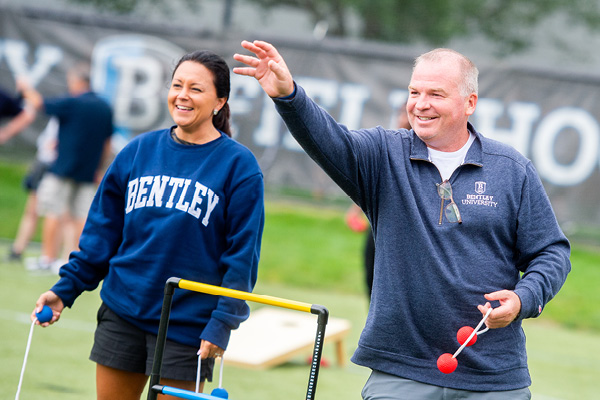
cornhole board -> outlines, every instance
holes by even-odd
[[[315,341],[315,317],[309,314],[270,307],[263,307],[251,312],[250,317],[237,329],[232,331],[230,341],[224,356],[225,364],[254,369],[265,369],[285,363],[294,357],[306,353],[310,353]],[[348,320],[329,317],[324,342],[331,342],[335,343],[336,358],[339,366],[343,366],[346,362],[343,341],[350,331],[351,324]]]

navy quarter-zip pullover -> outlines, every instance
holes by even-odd
[[[276,107],[292,134],[304,149],[363,210],[371,223],[376,245],[373,291],[367,320],[352,360],[357,364],[387,373],[433,385],[473,391],[497,391],[523,388],[530,385],[524,334],[521,325],[522,319],[537,317],[562,286],[570,269],[570,245],[558,224],[546,193],[532,163],[511,147],[484,137],[469,124],[468,129],[476,138],[466,156],[464,163],[455,170],[450,179],[454,199],[462,217],[462,224],[450,223],[439,211],[449,202],[438,195],[436,184],[442,183],[440,173],[429,160],[426,145],[413,131],[376,128],[351,131],[336,121],[309,98],[301,87],[297,85],[295,97],[274,100]],[[504,289],[516,291],[523,305],[519,317],[507,327],[488,331],[458,356],[458,367],[454,373],[446,375],[437,369],[436,360],[443,353],[453,353],[459,348],[455,333],[463,326],[474,326],[483,318],[477,306],[486,302],[484,294]]]

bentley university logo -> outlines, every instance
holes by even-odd
[[[485,194],[487,186],[486,182],[481,181],[477,181],[475,184],[475,192],[478,194],[466,194],[466,198],[461,200],[461,204],[466,205],[481,206],[494,207],[494,208],[498,206],[498,202],[494,201],[495,196],[493,195]]]
[[[485,192],[486,188],[486,182],[480,181],[476,182],[475,183],[475,192],[479,194],[483,194]]]

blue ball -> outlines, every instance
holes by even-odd
[[[40,312],[36,312],[36,317],[40,323],[43,323],[48,322],[52,319],[53,315],[53,311],[52,310],[49,306],[46,305],[45,304]]]
[[[225,399],[228,399],[228,392],[223,388],[216,388],[212,390],[211,395],[212,396]]]

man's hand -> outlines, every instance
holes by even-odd
[[[252,42],[244,41],[240,44],[250,52],[254,53],[256,57],[238,54],[234,54],[233,58],[249,67],[237,67],[233,68],[233,72],[240,75],[251,76],[257,80],[265,92],[272,98],[283,97],[293,94],[294,88],[294,82],[291,74],[283,59],[274,46],[269,43],[262,41],[256,41]]]
[[[500,301],[500,306],[493,309],[486,321],[486,326],[492,329],[502,328],[507,326],[515,320],[521,309],[521,301],[518,295],[514,291],[506,290],[502,290],[484,295],[487,301]],[[484,305],[479,305],[478,308],[484,316],[492,305],[488,302]]]

